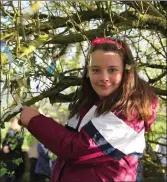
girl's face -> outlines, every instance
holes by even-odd
[[[88,66],[88,75],[90,79],[91,84],[96,93],[99,95],[100,99],[109,95],[112,93],[119,87],[122,80],[123,72],[123,61],[121,57],[118,53],[114,52],[107,52],[100,50],[96,50],[96,51],[92,53],[90,62]]]

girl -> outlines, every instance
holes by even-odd
[[[134,60],[131,52],[127,44],[123,41],[100,37],[91,42],[91,48],[90,57],[85,66],[82,85],[80,91],[79,98],[76,99],[70,108],[70,115],[66,127],[62,126],[51,118],[42,115],[32,108],[24,107],[21,114],[21,122],[33,135],[51,151],[58,156],[58,158],[52,174],[52,182],[100,182],[123,181],[136,181],[136,171],[138,163],[138,159],[141,157],[145,147],[145,140],[144,135],[145,131],[149,131],[150,127],[155,120],[155,110],[157,106],[157,98],[151,89],[137,74]]]

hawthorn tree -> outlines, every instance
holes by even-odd
[[[167,29],[166,24],[166,17],[167,13],[166,2],[150,1],[72,1],[58,1],[53,2],[41,1],[29,1],[25,2],[19,1],[5,1],[1,3],[1,17],[2,21],[1,28],[1,62],[1,76],[2,87],[1,98],[5,96],[7,105],[3,108],[2,113],[6,113],[18,103],[21,102],[29,106],[34,104],[44,98],[49,98],[51,103],[62,102],[71,102],[77,88],[81,83],[82,68],[87,57],[90,40],[100,36],[112,36],[124,39],[128,42],[133,51],[134,56],[137,63],[138,69],[142,77],[150,83],[162,100],[166,100],[166,82],[165,77],[167,72],[166,57],[166,42],[165,38]],[[9,115],[4,121],[8,121],[15,115]],[[35,84],[36,90],[32,89]],[[3,50],[9,49],[7,53]]]
[[[154,88],[161,101],[166,101],[167,92],[166,91],[166,76],[167,72],[166,57],[166,37],[167,27],[166,23],[167,11],[167,5],[166,1],[61,1],[1,1],[0,7],[1,11],[1,94],[2,104],[1,111],[4,116],[9,115],[4,119],[5,123],[17,114],[8,114],[9,111],[20,102],[28,106],[33,105],[45,98],[49,98],[51,104],[56,103],[70,103],[77,89],[81,83],[81,77],[84,63],[88,56],[90,41],[96,37],[105,36],[117,37],[126,40],[132,49],[140,75]],[[147,166],[152,165],[151,169],[146,167],[147,174],[152,170],[156,173],[158,168],[156,163],[152,164],[147,161]]]

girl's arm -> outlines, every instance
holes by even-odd
[[[67,160],[75,160],[81,156],[87,155],[93,153],[99,155],[104,155],[100,149],[100,148],[96,146],[96,145],[84,130],[82,130],[78,132],[71,131],[66,128],[51,118],[43,116],[44,115],[40,115],[33,117],[30,121],[27,128],[39,141],[45,145],[45,147],[58,156],[62,159]]]
[[[62,159],[65,160],[69,160],[77,162],[86,161],[90,159],[106,155],[118,160],[127,155],[141,155],[145,147],[144,129],[139,133],[129,126],[122,120],[120,119],[112,113],[96,118],[93,118],[86,123],[81,127],[80,132],[72,131],[69,130],[55,121],[51,118],[40,115],[33,117],[30,121],[27,128],[32,134],[52,152]]]

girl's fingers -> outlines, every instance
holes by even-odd
[[[26,109],[28,107],[26,106],[22,106],[22,110]]]
[[[18,123],[21,127],[22,125],[21,118],[20,120],[19,118]]]

